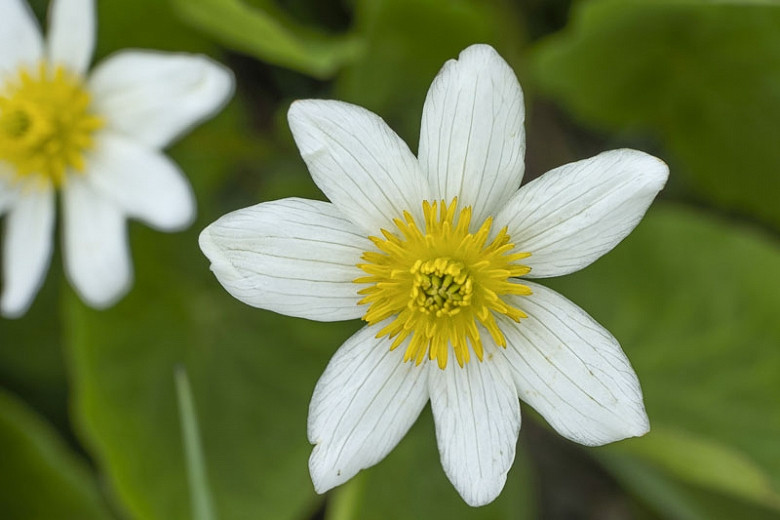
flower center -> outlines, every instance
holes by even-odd
[[[486,330],[497,345],[506,346],[505,337],[497,325],[494,314],[503,314],[517,321],[526,316],[522,311],[505,302],[502,295],[531,295],[531,289],[514,279],[529,272],[530,268],[517,262],[531,253],[513,252],[514,247],[504,228],[488,243],[493,218],[486,219],[475,233],[469,232],[472,211],[469,206],[457,212],[457,198],[450,203],[423,201],[424,233],[409,212],[404,212],[403,219],[394,219],[397,233],[382,229],[383,238],[369,237],[380,251],[365,252],[361,258],[367,263],[357,265],[369,275],[356,279],[355,284],[370,284],[358,292],[365,297],[359,303],[370,305],[363,319],[370,324],[393,318],[377,335],[392,338],[391,351],[409,338],[404,359],[419,364],[426,358],[437,361],[439,368],[446,368],[450,345],[460,367],[470,360],[471,349],[481,361],[483,357],[481,330]]]
[[[64,183],[66,169],[84,171],[84,153],[93,146],[93,132],[103,126],[103,121],[90,111],[90,96],[79,78],[59,66],[53,69],[42,63],[34,73],[22,68],[16,77],[0,86],[0,159],[12,164],[18,176],[42,175],[59,187]]]
[[[410,271],[414,276],[410,305],[414,309],[427,314],[433,313],[438,317],[455,315],[464,307],[470,304],[473,293],[473,281],[467,272],[464,264],[460,262],[455,262],[447,258],[438,258],[426,261],[418,260]]]

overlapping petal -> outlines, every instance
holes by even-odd
[[[315,182],[341,212],[371,235],[378,235],[381,228],[394,229],[393,219],[402,217],[405,209],[420,219],[422,202],[426,197],[428,189],[416,159],[407,146],[380,117],[361,107],[338,101],[305,100],[293,103],[288,114],[289,124],[298,147]]]
[[[233,90],[233,75],[227,68],[203,56],[184,54],[161,53],[150,51],[123,51],[109,57],[95,68],[89,80],[95,111],[105,117],[108,129],[130,137],[140,143],[156,148],[164,147],[197,123],[217,112],[229,98]]]
[[[659,191],[663,188],[668,176],[668,166],[655,157],[636,150],[622,149],[602,153],[592,158],[568,164],[553,170],[522,187],[495,218],[494,230],[506,226],[517,250],[532,253],[523,263],[532,268],[529,277],[548,277],[564,275],[582,269],[613,248],[634,229]]]
[[[450,200],[457,195],[461,206],[472,206],[474,213],[473,221],[477,226],[488,216],[494,214],[520,185],[524,170],[524,156],[525,146],[523,93],[513,71],[491,46],[474,45],[461,52],[458,60],[451,60],[446,63],[431,85],[424,105],[419,150],[419,160],[437,199]]]
[[[371,466],[382,460],[397,444],[415,421],[428,400],[427,383],[427,370],[412,363],[403,363],[403,347],[390,351],[390,342],[386,337],[376,338],[377,327],[364,327],[341,346],[331,360],[316,386],[310,406],[308,424],[309,441],[315,445],[309,461],[310,472],[317,492],[321,493],[350,479],[360,470]]]
[[[162,153],[139,144],[120,135],[106,132],[99,137],[96,145],[89,158],[89,172],[88,179],[99,191],[99,195],[112,199],[127,215],[141,220],[155,228],[166,231],[177,231],[190,225],[195,215],[195,199],[188,181],[177,165]]]
[[[7,74],[15,74],[18,66],[35,67],[42,56],[43,43],[41,33],[36,20],[25,0],[1,0],[0,5],[0,80]]]
[[[5,235],[3,243],[3,290],[0,299],[0,309],[6,317],[18,317],[28,309],[44,280],[51,256],[55,210],[55,204],[53,187],[47,183],[32,183],[28,186],[24,186],[25,191],[24,196],[14,198],[5,217]]]
[[[515,447],[521,423],[520,410],[516,388],[501,358],[488,354],[482,363],[475,360],[461,367],[449,365],[444,371],[430,363],[429,388],[432,409],[436,426],[436,434],[442,465],[450,481],[469,505],[478,506],[486,504],[494,500],[502,490],[515,456]]]
[[[508,344],[506,350],[502,352],[511,368],[520,398],[532,406],[563,436],[585,445],[596,446],[630,437],[644,435],[649,429],[649,422],[644,408],[641,389],[636,375],[616,339],[584,311],[556,292],[535,283],[527,282],[534,292],[532,296],[512,296],[513,303],[529,315],[518,323],[502,317],[498,318]]]
[[[95,25],[95,11],[94,0],[54,0],[51,4],[49,16],[49,29],[47,37],[48,57],[51,63],[59,65],[64,65],[72,72],[82,75],[86,72],[94,51],[96,30]]]
[[[64,255],[66,274],[79,295],[89,305],[96,308],[105,308],[111,306],[126,293],[132,283],[132,268],[128,246],[126,223],[121,210],[109,199],[100,195],[92,185],[77,175],[72,175],[62,191]]]
[[[360,317],[366,310],[359,306],[358,285],[352,281],[364,274],[357,267],[361,254],[374,247],[361,231],[329,203],[302,199],[283,199],[236,211],[224,216],[203,230],[200,237],[200,247],[212,263],[211,267],[220,282],[233,296],[247,304],[288,315],[324,321],[352,319]]]

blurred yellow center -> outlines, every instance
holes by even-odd
[[[356,279],[355,283],[370,285],[358,292],[365,297],[359,303],[370,305],[363,319],[371,325],[392,317],[392,319],[376,336],[394,338],[390,348],[395,349],[410,337],[403,360],[419,364],[426,358],[437,361],[439,368],[446,368],[450,345],[460,366],[470,361],[470,348],[482,361],[483,349],[479,324],[488,332],[496,344],[506,347],[506,340],[495,320],[494,313],[503,314],[517,321],[526,316],[523,312],[504,301],[502,295],[531,295],[531,289],[512,279],[528,273],[530,268],[517,262],[531,253],[512,253],[514,247],[504,228],[488,243],[493,218],[486,219],[475,233],[469,232],[472,210],[468,206],[457,213],[457,198],[449,204],[423,201],[424,233],[409,212],[404,212],[403,220],[395,219],[397,233],[382,229],[383,238],[369,237],[380,251],[365,252],[361,258],[367,263],[357,265],[369,275]]]
[[[93,146],[93,132],[103,126],[103,121],[90,111],[90,96],[77,76],[71,74],[61,67],[51,68],[42,63],[34,73],[22,68],[16,77],[0,85],[0,160],[9,162],[19,176],[41,175],[49,179],[57,186],[64,184],[66,169],[84,171],[84,152]]]

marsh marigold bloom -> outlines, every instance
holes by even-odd
[[[226,215],[202,231],[200,243],[218,279],[231,294],[248,304],[289,315],[324,321],[363,318],[368,324],[338,349],[315,388],[310,407],[308,433],[314,447],[309,467],[316,491],[324,492],[383,459],[398,444],[430,399],[442,465],[448,477],[467,503],[482,506],[499,495],[513,460],[520,423],[519,398],[531,405],[563,436],[590,447],[646,433],[649,427],[638,379],[615,338],[574,303],[529,279],[565,275],[587,266],[620,242],[637,224],[668,177],[667,165],[650,155],[634,150],[615,150],[557,168],[520,188],[524,167],[523,93],[511,69],[489,45],[474,45],[446,64],[431,85],[424,107],[418,158],[378,116],[357,106],[335,101],[299,100],[288,111],[292,133],[313,178],[331,202],[291,198],[261,204]]]
[[[43,281],[50,260],[55,216],[55,193],[60,192],[64,220],[62,232],[66,274],[83,300],[98,309],[112,304],[128,290],[133,276],[126,234],[126,217],[136,218],[157,229],[170,232],[190,225],[196,208],[189,183],[177,166],[159,151],[189,128],[221,107],[232,93],[232,75],[223,67],[201,56],[126,50],[109,57],[87,75],[95,40],[94,0],[53,0],[50,8],[48,39],[44,41],[34,16],[22,0],[0,0],[0,215],[6,214],[3,250],[3,280],[0,310],[6,317],[24,314]]]

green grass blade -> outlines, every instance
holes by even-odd
[[[185,369],[180,366],[175,369],[174,373],[182,430],[182,438],[185,454],[188,483],[190,492],[192,515],[193,520],[216,520],[211,494],[208,484],[204,457],[199,432],[194,402],[190,385]]]

